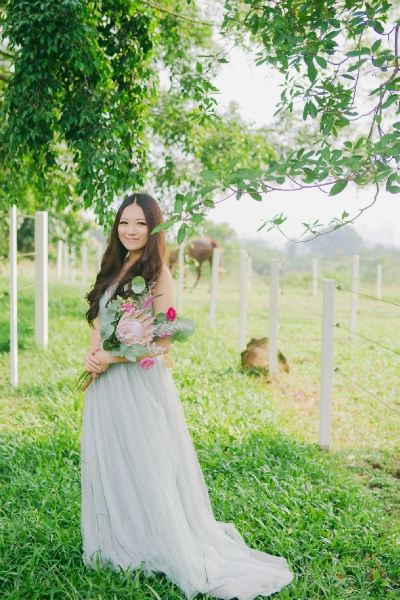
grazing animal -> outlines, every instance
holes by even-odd
[[[213,250],[216,247],[220,247],[220,244],[214,239],[207,237],[202,237],[200,238],[196,238],[188,242],[185,252],[195,263],[197,268],[197,278],[193,288],[197,285],[202,273],[202,266],[204,262],[209,261],[211,268],[212,266]],[[169,256],[168,265],[172,273],[173,272],[178,260],[178,250],[172,250]],[[222,254],[221,256],[221,268],[222,266]]]

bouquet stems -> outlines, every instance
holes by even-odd
[[[74,388],[78,391],[85,391],[93,380],[92,375],[90,372],[84,371],[79,377],[74,386]]]

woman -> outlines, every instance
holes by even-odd
[[[137,568],[143,563],[147,572],[163,572],[180,587],[189,599],[200,592],[226,599],[250,600],[259,595],[269,595],[291,582],[292,577],[285,560],[248,548],[233,525],[215,521],[212,511],[204,478],[189,434],[176,388],[162,356],[157,356],[155,368],[146,372],[139,365],[100,349],[100,324],[107,302],[118,295],[123,295],[125,286],[137,275],[142,275],[149,285],[155,283],[155,294],[163,294],[154,301],[154,313],[164,312],[173,305],[173,287],[170,272],[163,263],[165,244],[164,231],[151,235],[151,231],[164,220],[156,200],[145,194],[134,194],[124,201],[118,211],[95,285],[87,297],[90,305],[87,315],[88,322],[93,325],[89,350],[84,357],[85,369],[95,377],[86,394],[82,438],[82,525],[84,561],[92,566],[97,563],[115,568]],[[157,340],[166,354],[169,350],[169,339]]]

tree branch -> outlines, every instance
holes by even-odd
[[[14,59],[15,57],[14,55],[7,52],[1,49],[0,50],[0,55],[1,55],[7,58]]]
[[[189,18],[179,14],[172,11],[170,11],[158,5],[153,3],[146,0],[141,0],[141,4],[143,4],[160,11],[160,12],[164,12],[173,16],[176,18],[181,19],[188,22],[193,23],[205,25],[212,27],[212,26],[217,25],[217,23],[201,21],[199,20]]]

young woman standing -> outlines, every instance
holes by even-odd
[[[156,200],[145,194],[133,194],[124,201],[118,211],[95,285],[87,297],[90,304],[86,319],[93,325],[89,350],[84,357],[85,368],[95,378],[86,392],[82,436],[82,525],[84,562],[93,566],[97,563],[112,568],[135,569],[143,564],[147,572],[162,572],[179,586],[189,599],[201,592],[218,598],[251,600],[259,595],[269,596],[291,582],[292,576],[285,560],[247,547],[233,524],[218,522],[214,519],[204,478],[188,430],[175,384],[162,356],[157,356],[154,368],[148,371],[141,369],[139,365],[100,349],[100,324],[108,301],[119,295],[123,296],[125,287],[137,275],[143,276],[148,285],[155,284],[154,293],[162,295],[153,301],[154,313],[164,312],[173,305],[173,287],[170,272],[163,264],[165,241],[164,231],[151,235],[152,230],[164,220]],[[170,341],[166,338],[156,342],[168,354]]]

